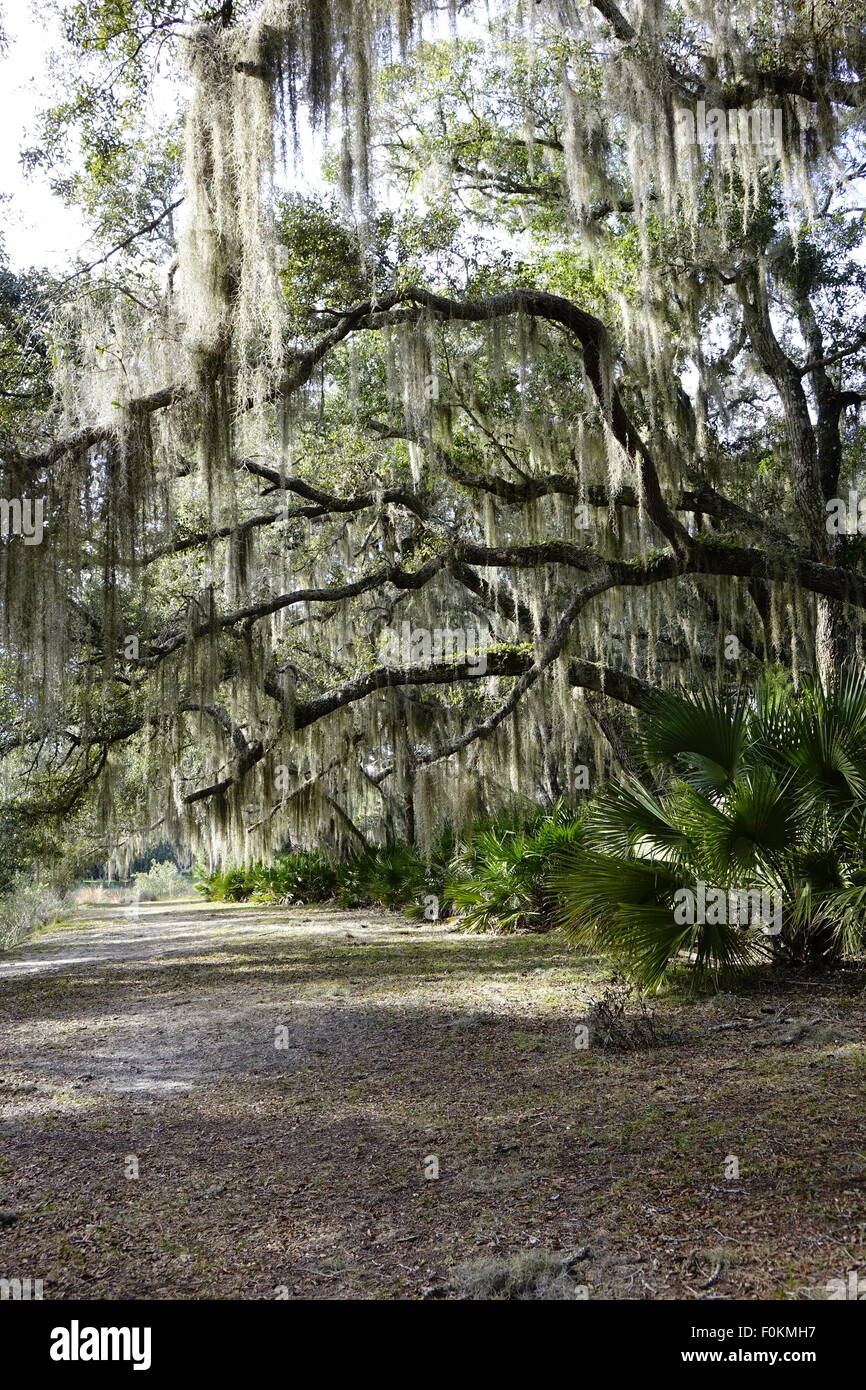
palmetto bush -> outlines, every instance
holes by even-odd
[[[411,915],[422,916],[425,898],[433,894],[442,900],[445,865],[451,851],[451,842],[443,838],[428,861],[409,845],[373,847],[362,853],[340,861],[316,850],[279,854],[272,864],[235,867],[202,876],[197,884],[199,891],[212,900],[235,902],[249,901],[285,905],[334,901],[345,907],[380,906],[391,909],[403,908]]]
[[[350,906],[372,903],[391,909],[401,909],[409,916],[416,919],[445,917],[452,907],[445,886],[447,869],[454,852],[454,835],[445,830],[424,857],[416,847],[405,844],[371,849],[369,853],[341,866],[340,903]]]
[[[241,867],[207,873],[199,873],[196,879],[196,889],[208,899],[214,901],[240,902],[248,900],[251,895],[253,887],[253,869]]]
[[[258,864],[231,868],[200,877],[196,885],[199,891],[211,900],[232,902],[253,901],[264,903],[284,904],[327,901],[335,895],[338,881],[337,868],[329,857],[316,851],[280,854],[271,865]]]
[[[255,873],[251,898],[259,902],[276,902],[288,904],[326,901],[333,897],[338,881],[337,867],[330,857],[318,851],[280,854],[272,866],[259,866]]]
[[[549,811],[538,811],[529,819],[517,820],[507,813],[495,821],[478,825],[457,851],[451,863],[445,891],[464,927],[471,931],[505,932],[519,930],[546,930],[551,924],[549,899],[545,886],[545,878],[560,851],[577,840],[580,833],[580,821],[574,812],[558,801]]]
[[[251,901],[284,905],[333,901],[346,908],[373,906],[404,910],[410,917],[444,916],[449,908],[444,885],[447,868],[454,851],[454,835],[445,830],[425,857],[411,845],[372,846],[367,850],[340,860],[316,849],[279,854],[271,864],[234,867],[197,876],[197,890],[211,900],[234,902]],[[435,898],[438,911],[430,913],[427,905]]]
[[[411,845],[400,844],[392,846],[371,847],[368,852],[340,863],[338,902],[347,907],[378,905],[390,909],[394,909],[419,902],[426,891],[426,865],[421,855]]]
[[[655,780],[651,786],[632,777],[599,798],[588,814],[581,842],[564,851],[548,876],[557,920],[574,942],[612,953],[641,984],[657,986],[686,951],[699,973],[727,974],[768,956],[796,965],[816,969],[862,949],[866,924],[866,676],[851,668],[828,690],[815,683],[795,695],[787,682],[770,675],[753,694],[704,693],[686,697],[664,696],[642,726],[641,753]],[[761,926],[736,920],[686,923],[675,916],[676,894],[704,883],[729,892],[761,891],[781,905],[781,931],[769,936]]]

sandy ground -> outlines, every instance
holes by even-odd
[[[512,1258],[571,1264],[561,1288],[592,1298],[821,1298],[853,1269],[866,1296],[863,1103],[866,1090],[866,1022],[862,972],[851,969],[824,983],[775,980],[708,1000],[662,999],[655,1007],[658,1037],[635,1051],[575,1047],[575,1028],[611,974],[608,965],[571,956],[554,937],[472,937],[373,911],[236,907],[197,903],[85,910],[88,919],[42,935],[0,961],[0,1278],[42,1278],[45,1297],[420,1298],[480,1287]]]

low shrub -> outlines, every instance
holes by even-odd
[[[453,839],[444,835],[434,848],[429,858],[425,858],[416,848],[405,844],[371,848],[368,852],[340,865],[340,882],[338,901],[345,907],[375,905],[394,910],[401,909],[415,919],[437,919],[447,914],[449,903],[445,888],[445,878],[453,847]]]
[[[136,873],[133,877],[133,896],[139,901],[161,901],[175,898],[188,891],[189,881],[173,861],[163,861],[154,864],[145,872]]]
[[[71,907],[70,896],[44,880],[22,875],[14,881],[9,891],[0,898],[0,949],[11,949],[37,927],[58,920]]]
[[[754,691],[660,696],[653,712],[644,716],[639,752],[656,779],[652,786],[631,777],[594,799],[581,841],[566,851],[548,875],[558,921],[574,944],[612,954],[632,980],[655,989],[688,959],[696,983],[703,977],[717,983],[763,960],[814,972],[866,947],[866,673],[851,668],[829,687],[808,683],[798,692],[768,675]]]
[[[284,904],[333,900],[338,886],[338,866],[326,855],[317,851],[306,851],[279,855],[271,865],[258,864],[231,868],[198,876],[196,889],[210,900],[232,902],[253,901],[261,903]]]
[[[378,907],[403,911],[415,920],[440,920],[455,912],[465,928],[478,931],[543,930],[550,924],[550,911],[544,888],[544,873],[563,846],[573,843],[579,832],[579,820],[561,803],[551,808],[521,815],[509,811],[493,822],[478,822],[465,842],[457,844],[450,829],[443,832],[427,856],[411,845],[376,846],[340,861],[316,850],[279,854],[272,864],[234,867],[198,877],[197,889],[214,901],[286,904],[334,901],[344,908]]]
[[[578,842],[581,834],[581,819],[560,801],[547,811],[537,811],[519,827],[510,814],[496,821],[478,824],[451,860],[445,895],[452,903],[463,926],[471,932],[504,932],[522,930],[545,931],[552,923],[550,896],[546,886],[546,876],[564,848]]]

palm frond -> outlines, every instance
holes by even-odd
[[[651,765],[668,764],[699,790],[709,795],[722,793],[741,768],[748,746],[747,699],[743,692],[729,696],[714,690],[706,690],[688,697],[666,694],[659,697],[651,714],[645,717],[641,740],[644,754]]]

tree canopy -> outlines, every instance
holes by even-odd
[[[0,271],[2,486],[7,526],[0,548],[3,819],[25,838],[51,825],[59,853],[126,857],[163,838],[214,863],[262,858],[288,844],[352,845],[400,834],[427,845],[443,822],[459,823],[510,798],[574,797],[629,760],[629,723],[670,688],[742,683],[773,667],[782,685],[863,659],[866,599],[863,423],[866,377],[864,230],[866,21],[859,0],[622,0],[487,4],[474,0],[272,0],[211,5],[160,0],[79,0],[61,6],[65,48],[57,58],[58,95],[26,155],[95,225],[100,252],[61,277]],[[45,499],[42,543],[13,525],[15,501]]]

